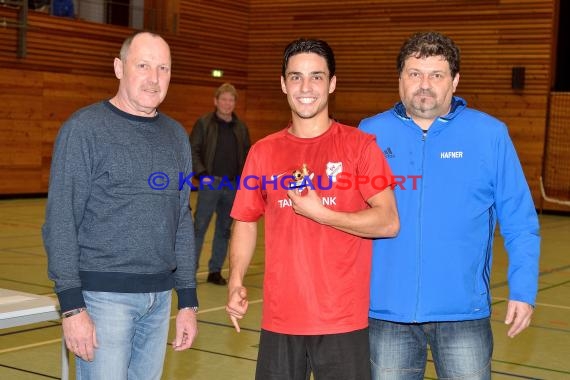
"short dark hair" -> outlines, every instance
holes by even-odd
[[[406,60],[410,57],[421,58],[425,58],[435,56],[442,56],[449,64],[452,77],[459,73],[460,67],[460,49],[451,38],[437,32],[420,32],[414,34],[405,41],[400,50],[397,60],[397,66],[398,74],[401,74]]]
[[[331,78],[335,75],[336,65],[333,51],[326,41],[315,39],[309,39],[301,38],[296,40],[295,40],[288,44],[284,51],[282,66],[282,76],[285,77],[287,66],[290,58],[295,55],[301,53],[315,53],[322,57],[326,60],[329,73],[329,78]]]

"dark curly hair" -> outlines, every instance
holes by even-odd
[[[425,58],[435,56],[442,56],[449,64],[452,77],[459,73],[460,67],[460,49],[451,38],[437,32],[420,32],[414,34],[405,41],[400,50],[397,60],[397,66],[398,74],[401,74],[406,60],[410,57],[421,58]]]

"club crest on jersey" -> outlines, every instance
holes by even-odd
[[[326,175],[333,181],[331,182],[336,182],[336,176],[341,173],[342,173],[342,162],[328,162],[326,165]]]

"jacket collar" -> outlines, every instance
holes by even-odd
[[[226,123],[231,125],[235,123],[236,118],[235,113],[232,113],[232,118],[229,122],[220,118],[215,111],[214,113],[213,111],[213,116],[215,121],[219,124],[220,123]]]

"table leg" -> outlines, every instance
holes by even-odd
[[[69,354],[66,346],[64,337],[62,335],[61,346],[61,372],[62,380],[69,380]]]

